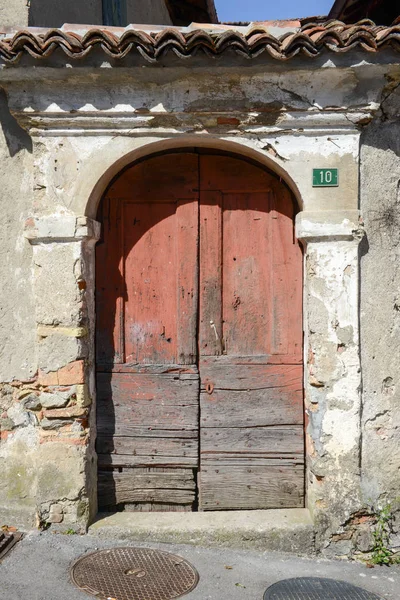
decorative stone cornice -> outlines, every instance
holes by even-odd
[[[359,211],[355,210],[332,211],[309,212],[302,212],[297,215],[296,220],[296,237],[303,243],[335,241],[360,241],[364,235],[364,230]]]

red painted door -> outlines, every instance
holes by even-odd
[[[294,208],[291,194],[278,180],[266,172],[238,159],[221,156],[201,156],[200,169],[200,312],[199,367],[201,379],[200,414],[200,449],[199,505],[202,510],[267,508],[304,506],[304,469],[302,355],[302,255],[294,234]]]
[[[300,506],[304,504],[302,378],[301,253],[293,234],[294,207],[291,195],[277,179],[258,167],[235,158],[194,152],[155,157],[126,170],[109,189],[99,211],[104,233],[96,255],[97,358],[99,487],[99,507],[139,510],[204,510]]]
[[[100,509],[123,508],[130,510],[192,510],[196,499],[199,446],[199,380],[197,362],[198,253],[198,157],[194,154],[179,154],[172,157],[159,157],[142,163],[124,172],[109,189],[102,203],[101,218],[104,231],[96,253],[97,367],[97,446],[99,466],[98,493]]]

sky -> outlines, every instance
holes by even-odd
[[[285,19],[308,16],[327,15],[330,9],[334,5],[334,0],[215,0],[215,1],[220,22],[229,21],[255,21]]]

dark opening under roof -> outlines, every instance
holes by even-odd
[[[214,0],[165,0],[174,25],[182,26],[186,26],[193,22],[204,23],[218,23],[218,19],[216,10]]]
[[[337,19],[349,24],[354,23],[362,19],[367,18],[372,20],[378,25],[391,25],[400,16],[400,0],[336,0],[329,14],[329,19]]]

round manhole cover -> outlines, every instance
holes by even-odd
[[[71,570],[71,577],[76,586],[82,590],[103,600],[172,600],[188,593],[196,587],[199,579],[197,571],[183,558],[161,551],[144,548],[117,548],[98,551],[82,557],[74,564]]]
[[[346,582],[331,579],[306,577],[283,580],[277,583],[268,588],[264,596],[264,600],[383,600],[378,596],[368,591],[362,589]]]

